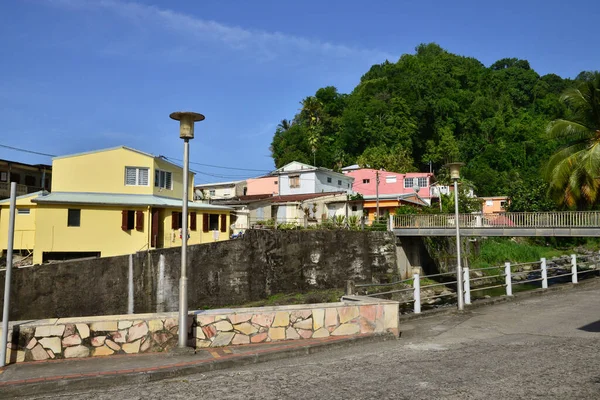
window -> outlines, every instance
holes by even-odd
[[[332,183],[332,178],[331,177],[327,177],[327,183]]]
[[[397,181],[396,176],[386,176],[385,179],[387,184],[396,183]]]
[[[368,184],[370,183],[370,179],[363,179],[362,183],[364,184]]]
[[[125,167],[125,185],[130,186],[148,186],[148,168],[130,167]]]
[[[217,214],[210,214],[209,217],[209,230],[213,231],[214,230],[218,230],[219,228],[219,215]]]
[[[341,186],[342,185],[342,181],[340,180],[338,180],[338,185]]]
[[[299,188],[300,186],[300,177],[299,175],[295,175],[293,176],[289,176],[289,187],[292,188]]]
[[[10,181],[19,184],[21,180],[20,179],[20,175],[16,173],[11,173],[10,176]]]
[[[30,213],[30,209],[28,208],[21,208],[17,209],[17,214],[22,215],[29,215]]]
[[[209,194],[210,196],[214,196],[216,195],[216,191],[215,189],[211,189],[210,191],[209,189]]]
[[[0,181],[5,182],[8,180],[8,173],[4,171],[3,171],[1,172],[0,173]]]
[[[223,197],[229,197],[231,192],[228,190],[223,192]]]
[[[413,186],[413,179],[415,178],[405,178],[404,181],[404,188],[412,188]]]
[[[123,210],[122,213],[122,221],[121,230],[126,231],[134,229],[135,223],[135,211],[131,210]]]
[[[500,204],[501,207],[504,208],[505,208],[506,204],[506,201],[501,201]]]
[[[79,227],[80,225],[80,218],[81,210],[79,209],[68,209],[68,218],[67,225],[70,227]]]
[[[277,185],[278,183],[277,179],[276,181],[275,179],[274,184]]]
[[[493,200],[486,200],[486,206],[490,207],[493,206]]]
[[[350,184],[348,182],[347,187],[350,188]]]
[[[35,186],[36,184],[36,180],[34,176],[27,175],[26,177],[25,175],[25,185],[30,186]]]
[[[352,211],[355,212],[357,212],[358,211],[358,207],[355,205],[352,206]]]
[[[172,190],[172,173],[167,171],[157,170],[155,172],[155,181],[154,186],[160,188],[171,190]]]
[[[422,188],[427,187],[428,185],[427,178],[425,177],[420,177],[418,178],[417,179],[418,183],[417,181],[419,187]]]

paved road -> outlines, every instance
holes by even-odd
[[[265,363],[138,386],[115,386],[114,388],[56,395],[61,398],[96,399],[106,400],[167,398],[172,399],[374,399],[587,399],[600,399],[600,285],[481,308],[461,315],[436,316],[404,323],[401,340],[354,347],[298,358]],[[53,398],[41,396],[35,399]]]

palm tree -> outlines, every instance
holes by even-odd
[[[546,167],[545,173],[550,185],[550,191],[561,205],[584,207],[595,204],[598,198],[598,190],[600,186],[600,72],[580,74],[583,79],[575,88],[567,89],[561,97],[561,101],[565,103],[571,115],[568,119],[558,119],[550,123],[547,128],[547,132],[550,138],[567,140],[567,144],[551,157]]]
[[[321,101],[314,96],[310,96],[301,101],[302,107],[300,115],[306,120],[308,121],[308,126],[309,128],[307,140],[313,154],[313,165],[316,165],[316,153],[323,128],[321,122],[321,116],[323,105]]]
[[[282,119],[280,123],[278,124],[277,129],[285,132],[285,131],[289,130],[289,129],[293,123],[293,122],[290,121],[286,119]]]

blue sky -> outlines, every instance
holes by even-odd
[[[0,2],[0,144],[60,155],[114,146],[122,144],[159,155],[181,158],[182,142],[178,137],[178,125],[167,116],[178,109],[204,113],[207,119],[196,126],[196,137],[191,143],[191,162],[268,171],[274,167],[268,150],[276,125],[281,119],[294,117],[301,99],[330,84],[342,91],[349,93],[372,64],[397,60],[403,53],[412,53],[419,43],[435,42],[453,53],[475,57],[487,65],[507,56],[527,59],[539,74],[553,73],[572,78],[583,70],[600,70],[600,54],[594,32],[600,18],[600,3],[596,1],[435,1],[267,0],[242,1],[90,0],[4,0]],[[193,165],[201,174],[196,175],[196,183],[239,179],[259,173]],[[50,163],[50,159],[0,148],[0,158],[33,163]]]

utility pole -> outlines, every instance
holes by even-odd
[[[376,217],[378,221],[380,216],[379,213],[379,185],[380,181],[379,176],[379,172],[377,169],[376,174]]]

